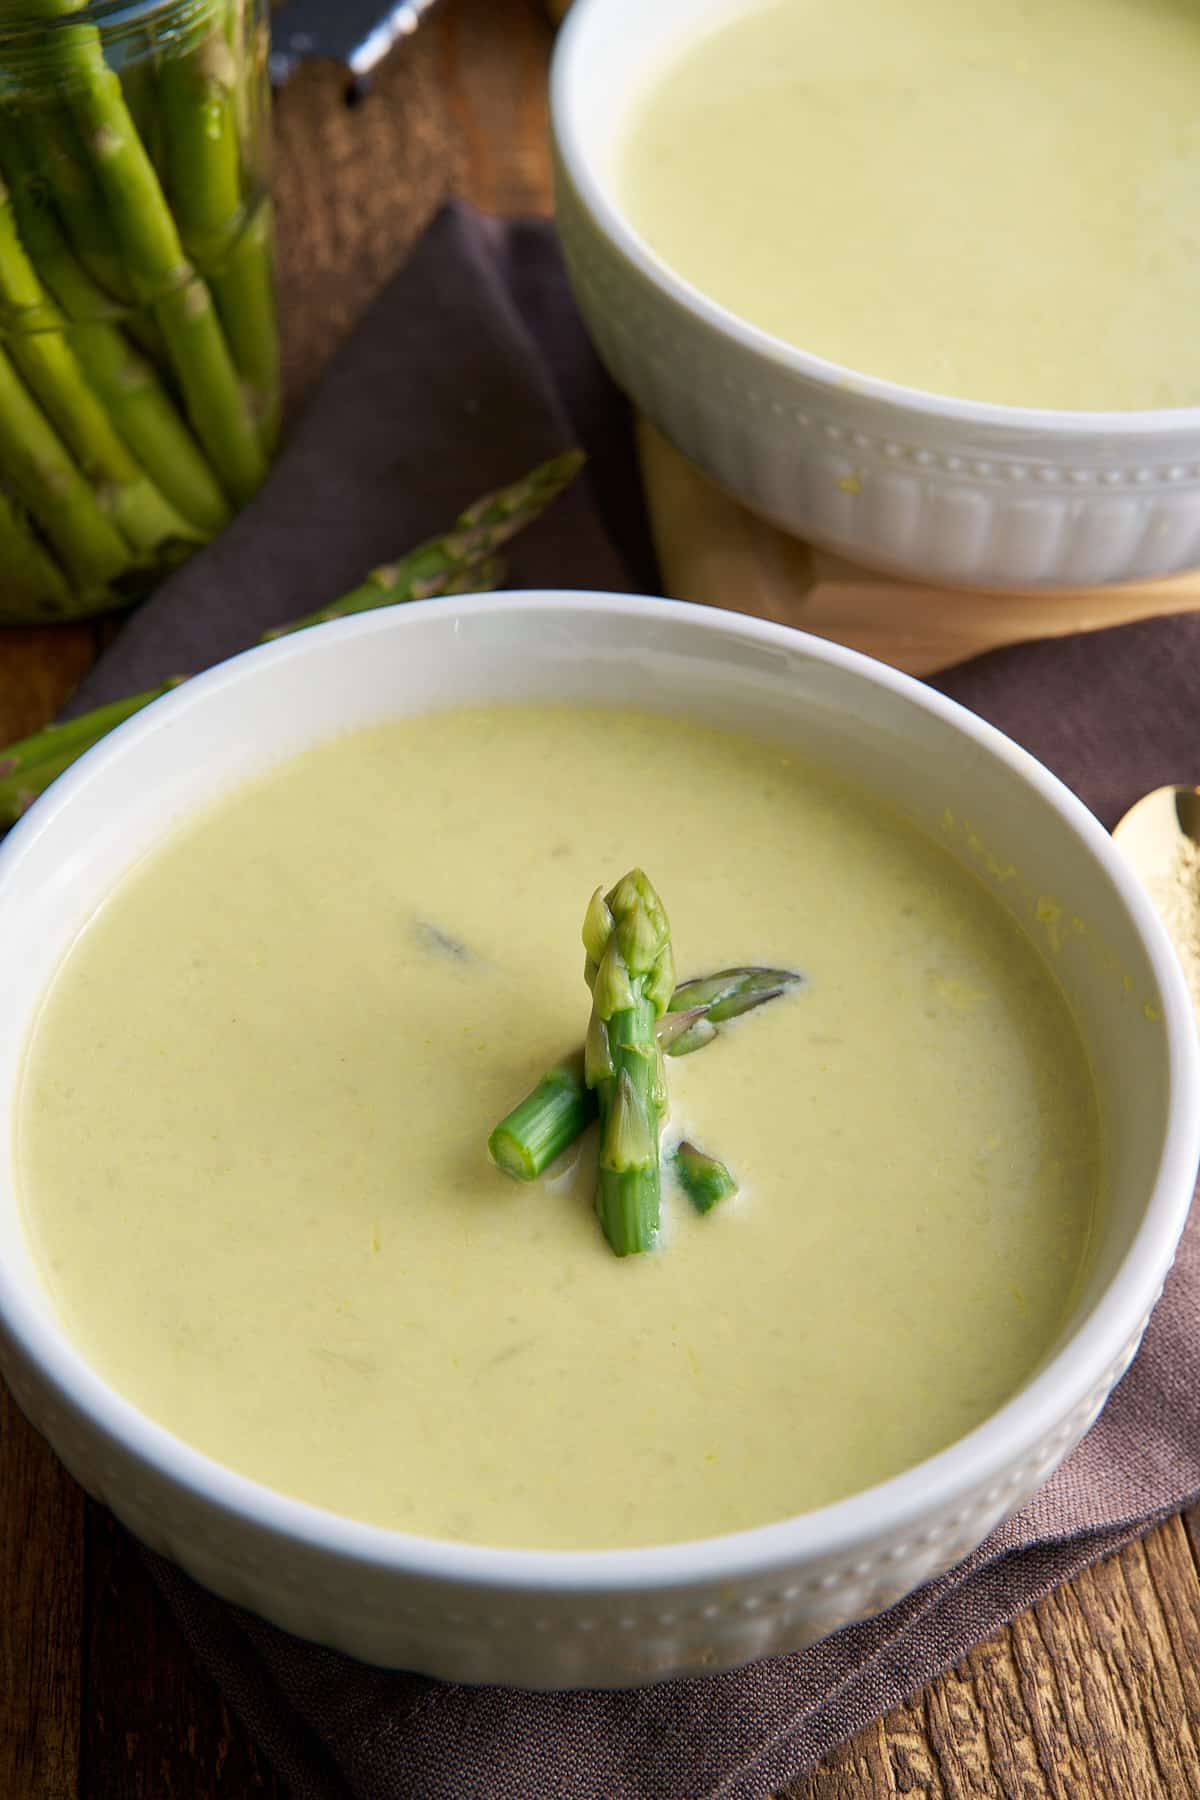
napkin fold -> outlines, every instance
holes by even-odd
[[[193,1647],[299,1800],[648,1800],[761,1800],[1063,1580],[1200,1494],[1200,1227],[1193,1221],[1136,1361],[1089,1435],[1036,1498],[964,1564],[882,1615],[800,1653],[724,1675],[625,1693],[533,1694],[456,1686],[374,1669],[301,1642],[216,1599],[148,1552],[149,1566]],[[653,590],[655,582],[627,409],[598,368],[572,309],[549,226],[487,222],[457,207],[443,213],[328,371],[263,492],[221,538],[173,578],[130,621],[81,689],[72,711],[210,664],[353,585],[367,568],[445,526],[465,503],[577,439],[590,451],[587,476],[511,549],[511,584]],[[1200,776],[1200,620],[1189,615],[996,652],[938,677],[935,684],[1026,744],[1110,824],[1138,793],[1167,780]]]

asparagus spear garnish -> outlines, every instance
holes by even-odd
[[[666,1109],[665,1083],[656,1027],[676,986],[669,923],[658,894],[643,870],[633,869],[606,894],[598,888],[588,907],[582,931],[587,960],[584,973],[594,998],[584,1053],[585,1081],[597,1094],[600,1128],[596,1208],[605,1237],[618,1256],[650,1250],[658,1236],[660,1205],[660,1135]]]
[[[467,507],[449,533],[426,542],[396,562],[373,572],[352,594],[282,630],[297,630],[351,613],[438,595],[485,591],[500,584],[502,569],[490,552],[536,518],[576,474],[584,458],[574,450],[548,461],[520,480]],[[53,725],[0,751],[0,830],[8,828],[70,763],[101,739],[114,726],[188,678],[179,675],[156,689],[109,704],[63,724]],[[0,428],[4,419],[3,385],[0,379]],[[278,628],[259,640],[265,642],[282,635]],[[0,429],[0,465],[3,461],[4,439]],[[0,355],[0,378],[5,365]]]
[[[595,1119],[599,1107],[594,1093],[586,1086],[581,1052],[553,1068],[498,1124],[487,1141],[493,1161],[505,1172],[523,1181],[535,1180]],[[718,1023],[702,1036],[696,1029],[712,1017],[713,1008],[721,1007],[721,1022],[775,999],[803,978],[794,972],[750,966],[688,981],[676,988],[667,1011],[657,1020],[656,1035],[660,1049],[669,1057],[684,1055],[705,1045],[718,1035]],[[711,999],[696,1001],[696,994],[711,993]],[[731,1010],[729,1002],[743,1001]]]
[[[696,1211],[705,1215],[719,1200],[736,1195],[738,1188],[737,1182],[724,1163],[713,1157],[688,1140],[683,1140],[678,1145],[672,1157],[672,1164],[677,1180]]]

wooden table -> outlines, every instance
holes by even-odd
[[[1065,1587],[985,1644],[913,1701],[882,1719],[788,1791],[788,1800],[877,1800],[894,1795],[1015,1800],[1141,1800],[1200,1795],[1200,1519],[1173,1521]],[[283,1789],[192,1658],[124,1533],[82,1494],[0,1393],[0,1800],[200,1800],[257,1795],[283,1800]],[[549,181],[545,137],[545,68],[551,34],[537,0],[443,0],[417,38],[394,53],[368,103],[347,113],[335,70],[308,68],[283,93],[277,111],[277,168],[287,392],[293,404],[449,190],[497,212],[549,210]],[[112,628],[84,626],[0,633],[0,742],[48,718],[85,671]]]

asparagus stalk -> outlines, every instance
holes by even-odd
[[[102,510],[93,491],[18,376],[10,358],[0,350],[0,473],[42,530],[67,573],[83,592],[102,590],[133,566],[134,557],[124,539]]]
[[[269,443],[277,427],[279,378],[270,241],[270,213],[265,205],[246,218],[237,114],[239,56],[225,34],[228,23],[226,0],[211,0],[182,52],[177,48],[163,60],[160,76],[163,128],[169,190],[184,249],[209,283],[238,372],[249,391],[251,408]]]
[[[491,554],[538,517],[577,475],[584,461],[583,453],[575,449],[548,460],[517,482],[486,495],[465,509],[449,532],[418,547],[399,562],[372,570],[362,585],[324,609],[265,634],[265,642],[321,622],[389,604],[397,597],[412,599],[429,597],[445,591],[440,580],[447,567],[467,565]],[[402,595],[395,594],[398,582],[406,589]]]
[[[0,623],[29,620],[35,616],[50,621],[71,615],[71,591],[61,570],[38,540],[22,510],[0,489]]]
[[[31,165],[26,144],[11,130],[0,143],[0,158],[9,174],[19,234],[46,290],[71,323],[69,340],[85,376],[126,444],[182,518],[204,539],[215,534],[228,521],[232,511],[211,469],[151,363],[136,350],[116,323],[120,310],[91,277],[68,242],[37,170]]]
[[[111,730],[155,699],[181,684],[183,677],[171,679],[154,689],[109,703],[81,717],[46,727],[0,752],[0,782],[22,777],[37,782],[43,767],[52,762],[64,768]]]
[[[115,240],[104,196],[97,177],[84,154],[69,118],[58,111],[53,102],[43,101],[25,108],[13,117],[10,135],[26,146],[31,162],[42,170],[54,194],[56,206],[80,262],[100,288],[122,305],[132,303],[132,292]]]
[[[548,1072],[531,1092],[495,1127],[488,1140],[489,1154],[498,1168],[517,1179],[529,1182],[544,1171],[581,1134],[596,1115],[598,1105],[596,1097],[585,1081],[582,1051]]]
[[[250,497],[265,475],[266,459],[207,287],[189,263],[151,160],[133,125],[118,77],[106,64],[99,30],[83,17],[83,0],[34,0],[41,14],[71,21],[54,31],[52,42],[62,82],[62,93],[102,192],[135,301],[150,308],[160,328],[193,425],[229,495],[238,503]]]
[[[487,1141],[495,1165],[516,1178],[527,1182],[539,1176],[597,1116],[598,1100],[584,1081],[582,1052],[557,1065],[500,1121]],[[793,972],[749,966],[689,981],[676,988],[667,1010],[657,1022],[656,1035],[660,1049],[670,1058],[690,1053],[719,1035],[715,1024],[705,1037],[692,1034],[719,1004],[723,1021],[778,997],[802,978]],[[744,1003],[731,1012],[726,1003],[744,996]],[[712,998],[696,1003],[695,994],[708,991]]]
[[[149,553],[171,540],[197,536],[135,461],[88,382],[65,332],[65,321],[38,276],[18,234],[11,191],[0,182],[0,302],[15,327],[10,337],[11,358],[82,472],[107,497],[109,510],[135,552]]]
[[[53,725],[0,751],[0,831],[9,829],[62,772],[120,723],[189,680],[191,675],[176,675],[155,688],[112,703],[58,725]],[[414,599],[489,591],[500,585],[504,571],[498,559],[485,559],[449,569],[438,586],[425,577],[410,592],[401,576],[390,593],[370,601],[371,608]],[[343,614],[330,609],[328,614],[314,613],[304,624],[311,625]],[[276,631],[258,642],[282,635]]]
[[[734,1196],[738,1191],[737,1182],[725,1164],[705,1152],[687,1139],[678,1144],[672,1159],[672,1165],[679,1184],[697,1212],[705,1215],[721,1199]]]
[[[226,39],[234,56],[238,72],[235,99],[237,129],[242,151],[243,177],[253,191],[266,190],[266,164],[269,154],[269,134],[266,125],[269,103],[269,28],[265,20],[258,16],[248,0],[227,0],[224,21]]]
[[[571,451],[536,468],[528,476],[468,507],[448,534],[426,542],[388,567],[377,570],[351,595],[282,630],[297,630],[354,612],[438,595],[482,591],[500,584],[502,569],[489,552],[535,519],[574,476],[583,461],[581,453]],[[187,678],[181,675],[156,688],[45,729],[0,751],[0,829],[8,829],[68,765],[99,741],[113,727]],[[0,379],[0,466],[3,462],[4,391]],[[264,635],[264,643],[283,634],[277,629]]]
[[[183,678],[173,678],[154,690],[106,705],[80,719],[49,727],[0,753],[0,810],[7,828],[19,818],[47,787],[102,736],[149,703],[179,685]]]
[[[207,271],[224,259],[240,228],[242,203],[240,155],[234,99],[238,57],[225,36],[224,0],[211,0],[191,25],[186,45],[174,45],[162,63],[159,79],[168,189],[183,245],[196,266]]]
[[[147,29],[132,39],[126,56],[121,59],[119,74],[125,101],[134,127],[156,169],[161,170],[163,159],[163,129],[158,82],[158,61],[153,33]]]
[[[649,1250],[657,1240],[660,1208],[660,1135],[666,1109],[665,1082],[656,1031],[657,1021],[667,1009],[675,984],[669,924],[659,896],[643,871],[634,868],[606,894],[597,889],[587,910],[582,934],[587,957],[585,975],[594,998],[584,1054],[585,1081],[597,1093],[600,1133],[596,1208],[604,1234],[615,1253],[622,1256]]]
[[[279,435],[281,395],[280,354],[275,304],[272,209],[269,199],[263,198],[247,221],[223,266],[211,276],[214,292],[235,363],[241,376],[265,452],[270,455]]]

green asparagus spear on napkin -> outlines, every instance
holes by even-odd
[[[540,515],[576,475],[584,459],[576,450],[547,461],[519,480],[479,500],[464,511],[449,532],[421,544],[394,563],[373,571],[352,593],[286,627],[268,632],[262,641],[350,614],[435,596],[484,591],[499,585],[503,571],[493,552]],[[60,773],[119,723],[187,679],[178,675],[155,689],[107,705],[80,717],[45,729],[0,751],[0,830],[9,828]]]

